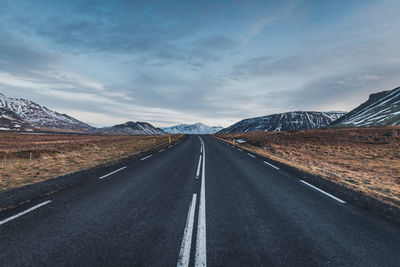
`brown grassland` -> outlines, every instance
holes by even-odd
[[[400,208],[400,127],[379,127],[375,128],[359,128],[327,129],[291,132],[257,132],[234,134],[219,134],[215,136],[230,142],[234,139],[245,139],[247,143],[235,145],[267,157],[282,163],[290,165],[309,173],[315,174],[356,191],[360,191],[378,200]]]
[[[43,181],[52,178],[113,161],[168,144],[169,140],[167,135],[152,136],[118,136],[96,135],[68,135],[34,134],[12,133],[2,132],[0,135],[0,192],[23,186],[29,184]],[[170,135],[173,142],[183,137],[179,135]]]

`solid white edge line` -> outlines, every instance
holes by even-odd
[[[346,203],[346,202],[326,192],[321,189],[318,188],[313,185],[308,183],[303,180],[300,180],[301,182],[314,189],[322,193],[339,202],[343,204]]]
[[[254,158],[255,158],[255,156],[249,153],[247,153],[248,155]]]
[[[100,177],[99,178],[99,179],[103,179],[122,170],[128,167],[125,166],[123,167],[122,167],[114,171]]]
[[[151,157],[153,155],[149,155],[141,159],[142,161],[147,159]]]
[[[196,206],[197,194],[193,194],[190,206],[188,211],[187,218],[182,241],[179,255],[177,265],[177,267],[185,267],[189,266],[191,247],[193,230],[195,213]]]
[[[202,155],[200,155],[196,174],[196,179],[200,178],[199,177],[201,165]]]
[[[0,221],[0,225],[4,224],[19,217],[28,213],[43,206],[52,202],[53,201],[49,200],[34,206],[24,211]]]
[[[160,153],[164,151],[166,149],[160,149],[162,150],[158,151]]]
[[[200,267],[200,266],[204,267],[207,265],[206,242],[206,215],[205,182],[205,145],[203,140],[199,137],[201,141],[203,148],[202,170],[202,174],[200,194],[199,210],[197,230],[196,248],[195,257],[195,266]]]
[[[279,170],[279,168],[265,161],[264,162],[264,163],[278,170]]]

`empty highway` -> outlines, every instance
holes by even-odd
[[[0,266],[239,266],[398,266],[400,259],[400,227],[339,198],[331,192],[326,192],[294,175],[288,173],[257,155],[236,148],[208,136],[190,136],[181,142],[108,172],[100,172],[83,183],[55,193],[33,203],[29,203],[16,209],[0,212]]]

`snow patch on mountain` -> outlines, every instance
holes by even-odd
[[[377,126],[400,125],[400,87],[399,87],[392,90],[384,91],[373,94],[370,95],[368,100],[347,114],[343,117],[333,122],[334,125],[343,126],[354,126],[358,127],[373,126]]]
[[[242,120],[220,131],[219,133],[236,133],[241,132],[264,131],[284,131],[305,130],[325,127],[345,114],[345,112],[312,112],[297,111],[295,112],[289,112],[247,119]]]
[[[223,129],[223,127],[217,126],[208,126],[202,123],[196,123],[194,124],[182,124],[166,128],[162,128],[163,131],[167,133],[174,134],[213,134]]]
[[[82,131],[86,132],[94,130],[95,128],[91,126],[65,114],[61,114],[39,105],[29,100],[13,98],[9,98],[0,93],[0,116],[5,119],[18,120],[20,125],[28,125],[34,128],[41,128],[66,130],[77,131]],[[4,121],[0,121],[2,123],[7,123]]]
[[[145,122],[138,122],[128,121],[128,122],[121,124],[115,125],[111,127],[107,127],[99,129],[98,130],[97,132],[103,134],[125,135],[154,135],[165,134],[165,132],[159,128],[154,127],[154,126],[149,123]]]

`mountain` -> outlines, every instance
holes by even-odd
[[[177,125],[172,127],[164,128],[162,128],[164,132],[172,134],[213,134],[223,129],[222,127],[218,126],[208,126],[204,124],[200,123],[196,123],[191,125],[185,124]]]
[[[31,128],[51,130],[54,129],[66,131],[70,131],[89,132],[94,130],[95,128],[91,126],[65,114],[61,114],[39,105],[29,100],[12,98],[9,98],[0,93],[0,127],[13,130],[14,129]],[[22,126],[20,128],[16,125]]]
[[[392,90],[384,91],[373,94],[370,95],[368,100],[347,114],[343,117],[333,122],[333,125],[344,126],[354,126],[358,127],[365,126],[377,126],[396,125],[400,125],[400,87],[399,87]]]
[[[309,112],[297,111],[295,112],[290,112],[270,115],[261,117],[246,119],[240,121],[222,130],[217,133],[235,133],[240,132],[263,131],[283,131],[304,130],[325,127],[345,114],[344,112]]]
[[[111,127],[107,127],[99,129],[98,130],[97,132],[103,134],[125,135],[146,135],[161,134],[165,134],[165,132],[159,128],[154,127],[154,126],[149,123],[145,122],[136,122],[128,121],[128,122],[121,124],[115,125]]]
[[[102,128],[98,129],[65,114],[61,114],[28,100],[23,99],[9,98],[0,93],[0,130],[19,130],[58,131],[79,132],[105,134],[128,135],[164,134],[165,134],[161,129],[157,128],[146,122],[134,122],[130,121],[123,124],[119,124],[111,127]]]

